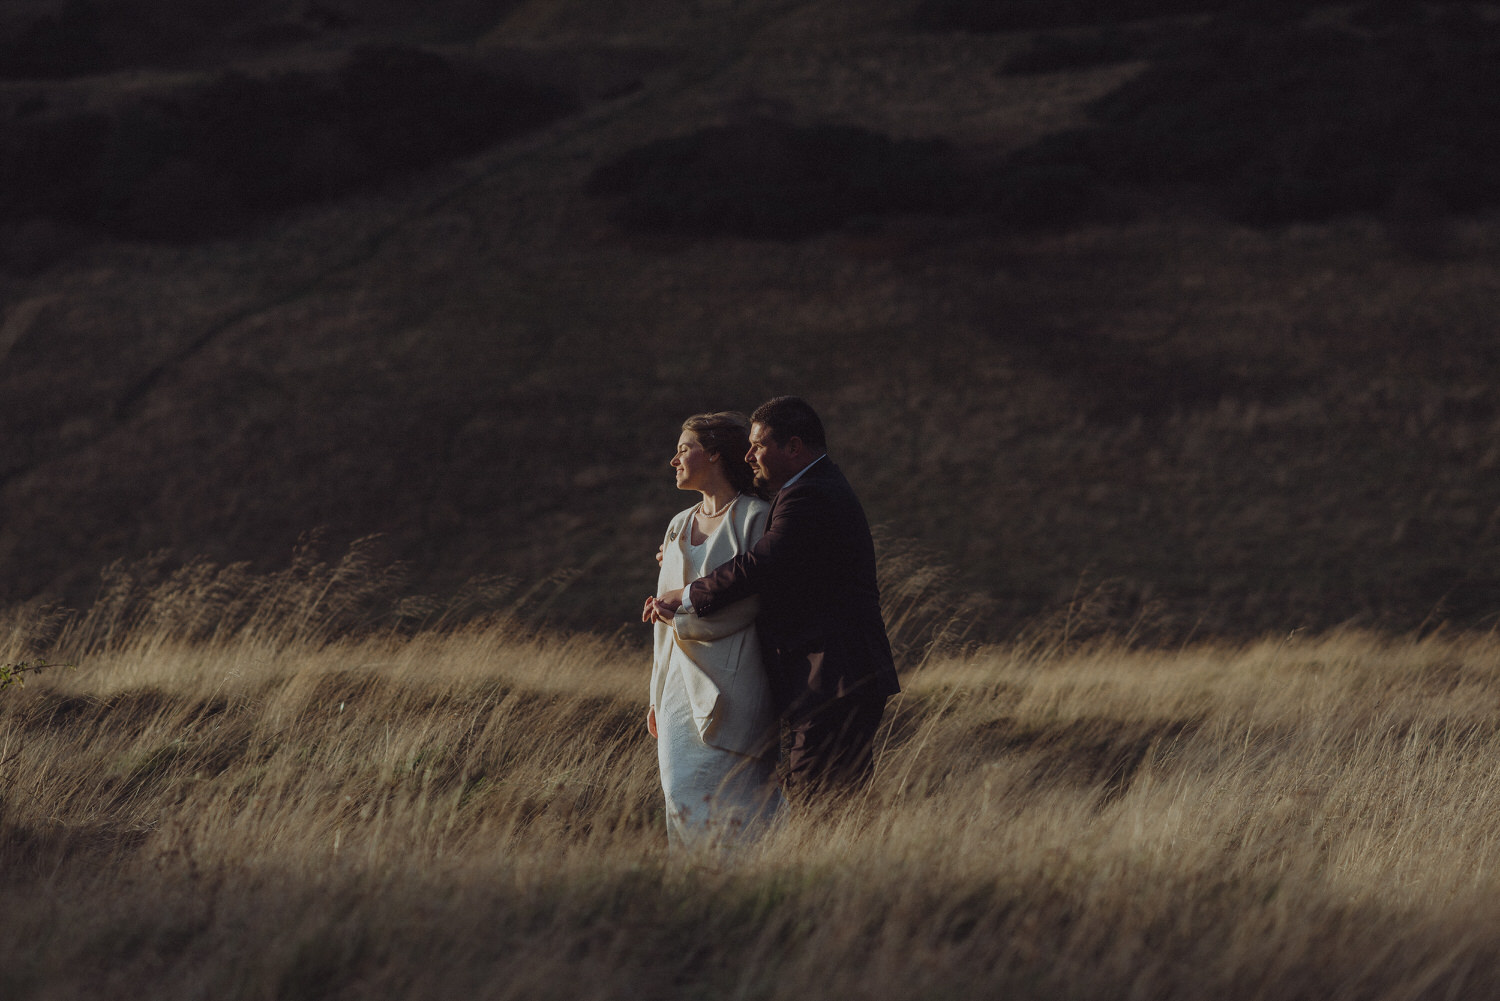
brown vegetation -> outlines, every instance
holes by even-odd
[[[357,45],[421,44],[425,56],[512,69],[578,96],[580,111],[525,136],[322,202],[279,202],[246,238],[176,246],[104,238],[64,218],[0,224],[0,599],[66,595],[84,614],[17,604],[0,619],[0,665],[70,662],[0,692],[0,998],[580,998],[639,997],[1430,999],[1500,995],[1498,645],[1484,632],[1500,605],[1500,405],[1492,331],[1500,232],[1493,214],[1457,215],[1421,170],[1381,210],[1281,228],[1245,228],[1169,191],[1038,231],[995,222],[1053,219],[1081,176],[1047,162],[986,220],[877,197],[795,242],[628,229],[586,187],[600,166],[767,122],[785,143],[834,135],[883,152],[940,151],[966,177],[1048,137],[1088,126],[1091,103],[1133,80],[1182,88],[1134,59],[1163,53],[1151,23],[1112,37],[1036,3],[1002,5],[1035,20],[982,36],[949,30],[1001,4],[896,0],[442,3],[245,4],[226,34],[178,16],[180,2],[33,2],[0,22],[0,53],[67,36],[53,64],[0,84],[9,122],[129,107],[143,94],[188,93],[232,67],[262,81],[336,72]],[[870,794],[789,819],[755,850],[685,872],[666,859],[653,752],[642,723],[647,657],[625,623],[654,578],[650,550],[674,508],[665,451],[682,415],[791,391],[813,398],[881,534],[882,586],[907,689],[892,705]],[[1477,11],[1490,39],[1493,4],[1340,4],[1375,40]],[[324,524],[330,546],[380,532],[332,563],[292,541]],[[1206,12],[1223,4],[1141,0],[1141,16]]]
[[[0,660],[23,659],[44,647],[81,665],[0,694],[0,900],[9,930],[0,942],[0,992],[14,1000],[147,994],[156,998],[403,998],[856,997],[1417,999],[1490,996],[1500,989],[1495,770],[1500,653],[1490,636],[1397,639],[1360,632],[1166,649],[1071,641],[1067,622],[1013,644],[906,659],[905,692],[892,704],[870,793],[819,813],[794,814],[761,845],[721,864],[682,870],[666,858],[653,751],[642,722],[645,654],[631,643],[524,629],[512,615],[412,631],[390,618],[352,629],[349,615],[386,584],[348,561],[262,580],[224,569],[147,588],[118,578],[114,601],[72,619],[24,609],[7,616]]]

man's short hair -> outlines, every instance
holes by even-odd
[[[759,406],[751,416],[751,421],[762,425],[776,444],[784,446],[792,437],[796,437],[813,450],[826,451],[826,438],[822,423],[815,411],[805,400],[794,396],[780,396],[767,401]]]

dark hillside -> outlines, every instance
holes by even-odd
[[[327,200],[500,143],[577,110],[571,95],[524,78],[455,63],[431,52],[400,46],[360,46],[327,73],[289,72],[257,77],[230,70],[205,81],[118,102],[108,109],[21,116],[0,140],[0,222],[19,223],[41,220],[145,240],[186,242],[241,234],[267,216],[310,202]]]
[[[1154,50],[1151,65],[1124,86],[1093,104],[1094,126],[1049,137],[1018,159],[1029,166],[1083,170],[1100,184],[1131,184],[1180,197],[1184,189],[1207,188],[1214,204],[1233,218],[1257,225],[1320,220],[1359,212],[1378,213],[1405,199],[1429,205],[1434,213],[1470,213],[1493,206],[1500,195],[1500,140],[1491,124],[1500,112],[1500,22],[1471,4],[1434,8],[1380,4],[1357,8],[1350,14],[1268,24],[1225,16]]]
[[[484,575],[512,576],[570,624],[608,631],[626,624],[655,577],[651,556],[667,518],[691,500],[671,490],[666,462],[682,416],[797,391],[825,412],[834,450],[890,542],[952,566],[963,592],[990,600],[976,633],[1006,636],[1034,617],[1065,613],[1154,635],[1250,634],[1340,623],[1489,625],[1500,606],[1500,398],[1493,322],[1500,275],[1488,84],[1500,12],[1495,4],[1298,5],[1252,22],[1233,9],[1141,9],[1131,21],[942,26],[907,1],[759,0],[727,6],[550,0],[493,3],[246,6],[175,49],[180,59],[146,52],[112,19],[130,6],[29,4],[33,28],[89,24],[108,59],[70,68],[33,67],[0,84],[9,156],[0,222],[0,597],[88,600],[109,561],[213,559],[282,567],[302,534],[322,528],[329,555],[373,532],[411,569],[411,588],[442,592]],[[1040,40],[1113,33],[1127,54],[1022,68]],[[33,37],[8,14],[0,40]]]

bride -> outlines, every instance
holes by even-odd
[[[647,727],[656,740],[671,850],[715,848],[748,842],[763,830],[781,803],[774,779],[777,727],[754,621],[757,599],[749,598],[708,617],[681,615],[654,624],[654,656]],[[749,420],[736,412],[693,415],[684,422],[672,462],[678,489],[701,492],[702,501],[672,518],[663,543],[657,594],[680,588],[751,547],[764,532],[769,506],[755,491],[753,472],[747,462]],[[648,598],[642,620],[652,621],[653,598]]]

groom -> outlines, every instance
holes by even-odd
[[[693,614],[704,616],[752,594],[760,595],[761,609],[757,621],[773,697],[782,721],[782,779],[785,792],[795,800],[816,789],[852,788],[867,782],[873,766],[873,741],[887,698],[900,690],[880,608],[874,548],[865,514],[849,483],[827,455],[823,425],[814,410],[801,398],[785,396],[769,400],[753,412],[747,460],[772,498],[765,534],[752,548],[681,590],[667,593],[656,600],[656,615]]]

